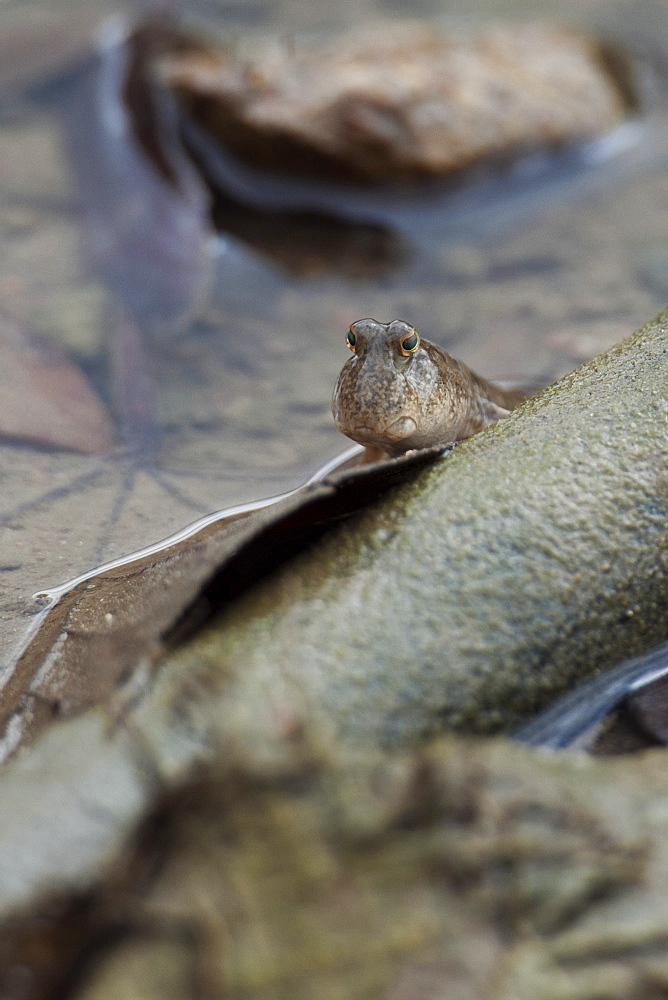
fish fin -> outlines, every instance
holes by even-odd
[[[484,397],[478,398],[481,415],[482,414],[484,426],[494,423],[500,418],[508,416],[510,410],[501,407]]]

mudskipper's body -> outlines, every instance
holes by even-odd
[[[527,394],[518,390],[505,390],[482,378],[439,347],[421,339],[413,327],[399,319],[384,325],[372,319],[364,319],[352,324],[346,342],[355,355],[343,366],[333,394],[333,414],[337,428],[344,434],[375,452],[379,451],[394,456],[410,450],[447,445],[467,437],[503,416],[525,399]]]

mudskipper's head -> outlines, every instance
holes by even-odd
[[[416,328],[398,319],[386,324],[370,319],[362,319],[352,324],[347,335],[347,344],[353,354],[341,371],[334,391],[332,408],[336,426],[342,433],[365,446],[382,449],[391,454],[398,454],[411,449],[429,447],[436,444],[447,402],[444,393],[446,389],[438,365],[434,363],[432,345],[422,342]]]

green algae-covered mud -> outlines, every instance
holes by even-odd
[[[321,736],[391,745],[443,728],[487,732],[513,725],[583,679],[664,639],[668,630],[668,310],[641,330],[557,383],[504,420],[472,438],[361,515],[344,524],[230,607],[196,640],[175,654],[167,674],[205,677],[209,692],[219,684],[228,710],[310,719]]]

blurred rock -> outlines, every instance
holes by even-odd
[[[163,73],[194,117],[245,161],[270,170],[370,181],[421,179],[451,174],[484,160],[501,159],[595,137],[617,125],[629,107],[629,94],[622,74],[608,68],[615,62],[600,43],[567,28],[534,23],[492,27],[474,34],[439,32],[432,23],[399,22],[360,28],[329,41],[288,46],[273,41],[260,43],[248,51],[215,51],[198,44],[175,53],[163,63]]]
[[[217,747],[212,758],[182,782],[147,791],[134,833],[119,845],[129,811],[118,796],[101,797],[88,780],[91,767],[72,768],[65,809],[96,818],[101,832],[97,871],[72,856],[57,897],[36,856],[35,894],[21,912],[4,907],[0,944],[0,991],[9,1000],[43,1000],[61,995],[76,1000],[230,997],[240,1000],[426,1000],[435,996],[456,1000],[651,1000],[667,962],[668,898],[666,888],[668,782],[663,753],[606,761],[535,752],[504,742],[442,741],[405,754],[321,755],[295,733],[286,743],[284,758],[253,766],[232,742]],[[60,751],[79,743],[93,758],[127,740],[121,726],[110,739],[103,736],[96,716],[61,727]],[[50,770],[44,763],[53,738],[10,765],[0,789],[32,767],[34,793],[42,771],[48,798]],[[42,825],[62,847],[62,824],[46,816]],[[15,829],[15,844],[3,844],[6,865],[23,852]],[[127,747],[117,754],[115,771],[127,771]]]

